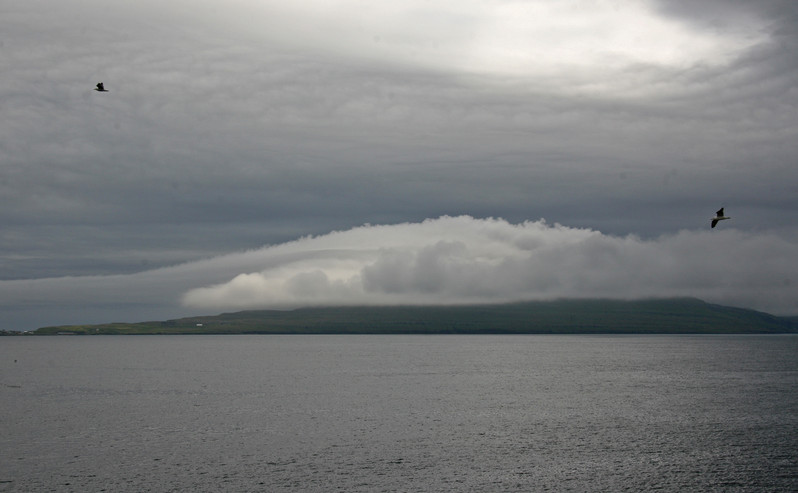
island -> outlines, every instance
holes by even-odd
[[[357,306],[300,308],[289,310],[254,310],[160,321],[43,327],[33,331],[33,335],[188,334],[692,334],[773,334],[798,332],[798,318],[777,316],[754,310],[717,305],[691,298],[625,301],[600,299],[540,301],[487,305],[441,306]]]

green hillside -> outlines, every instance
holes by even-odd
[[[345,307],[305,308],[286,311],[271,310],[238,312],[154,322],[59,326],[40,328],[34,333],[44,335],[63,333],[82,334],[234,334],[245,333],[268,334],[550,334],[605,333],[777,333],[798,332],[798,327],[793,320],[756,311],[710,304],[697,299],[668,299],[633,301],[599,300],[567,300],[544,302],[529,302],[495,305],[451,306]]]

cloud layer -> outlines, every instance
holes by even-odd
[[[183,303],[190,307],[219,310],[334,304],[420,304],[486,303],[563,298],[625,298],[694,296],[710,301],[739,304],[781,312],[798,311],[798,245],[770,235],[749,235],[734,231],[681,232],[651,240],[642,240],[634,236],[617,237],[586,229],[570,228],[541,221],[514,224],[498,219],[478,219],[462,216],[385,226],[367,226],[267,248],[256,253],[266,264],[278,263],[262,270],[240,273],[224,283],[192,289],[183,296]]]
[[[363,226],[251,250],[132,274],[0,281],[0,309],[11,328],[30,329],[45,325],[149,320],[250,309],[278,309],[318,305],[502,303],[523,300],[547,300],[561,298],[604,298],[627,299],[692,296],[720,304],[752,308],[779,314],[798,314],[798,238],[789,239],[771,234],[752,234],[730,228],[728,222],[714,230],[686,230],[652,239],[609,235],[590,229],[568,227],[540,220],[512,223],[502,219],[445,216],[414,223]]]

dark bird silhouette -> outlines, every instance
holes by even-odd
[[[103,82],[99,82],[101,83],[97,83],[96,88],[93,90],[100,92],[110,92],[104,88],[104,86]]]
[[[718,210],[715,217],[711,219],[711,228],[715,228],[715,227],[719,221],[724,220],[730,219],[730,217],[726,217],[724,214],[724,208],[720,208],[722,209]]]

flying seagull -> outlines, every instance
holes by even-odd
[[[715,228],[715,227],[719,221],[724,220],[730,219],[730,217],[726,217],[724,214],[724,208],[720,208],[722,209],[718,210],[715,217],[711,219],[711,228]]]
[[[98,84],[97,82],[96,88],[93,90],[100,92],[110,92],[104,88],[104,86],[103,82],[99,82]]]

